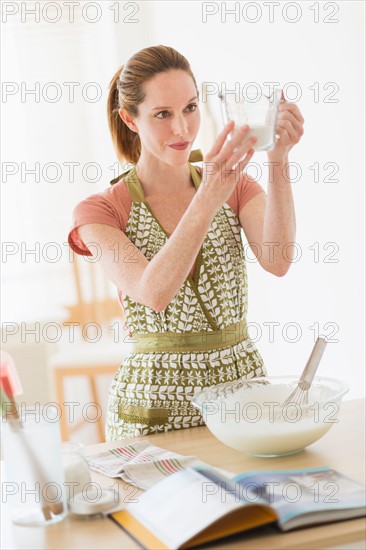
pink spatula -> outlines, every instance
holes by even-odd
[[[8,400],[11,404],[11,416],[19,421],[18,407],[14,400],[14,396],[22,394],[23,392],[22,386],[16,369],[14,361],[11,355],[6,352],[1,350],[0,371],[0,384],[3,391],[8,398]]]

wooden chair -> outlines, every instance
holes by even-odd
[[[89,384],[92,402],[101,407],[101,401],[98,391],[98,377],[108,376],[111,380],[130,349],[128,332],[124,327],[124,312],[117,296],[117,292],[98,266],[87,258],[72,253],[73,276],[75,285],[76,303],[70,306],[65,306],[68,312],[67,318],[63,323],[66,329],[65,335],[59,343],[58,350],[49,360],[49,366],[53,369],[55,386],[56,398],[61,410],[60,428],[62,441],[68,440],[73,433],[85,425],[85,419],[70,423],[68,419],[70,410],[67,406],[65,391],[65,380],[69,377],[87,377]],[[96,423],[98,442],[105,440],[103,415]],[[96,342],[92,341],[101,335],[100,339]],[[115,298],[110,295],[114,292]]]

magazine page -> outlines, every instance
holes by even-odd
[[[249,494],[249,498],[246,498],[245,492],[242,490],[242,486],[237,481],[238,476],[233,476],[229,478],[222,473],[208,467],[199,465],[191,468],[196,471],[215,484],[222,490],[232,494],[238,502],[240,501],[244,504],[261,504],[268,507],[268,501],[265,497],[256,499],[254,503],[251,493]],[[206,483],[206,491],[207,493],[210,484]],[[217,490],[212,484],[212,491]],[[248,474],[239,474],[242,475],[250,475]]]
[[[168,548],[178,548],[221,518],[234,511],[247,506],[234,492],[228,492],[225,487],[214,481],[192,468],[187,468],[168,477],[160,482],[140,496],[137,503],[132,503],[124,510],[112,514],[113,519],[132,534],[136,539],[144,543],[145,547],[150,548],[149,544],[150,538],[146,535],[143,542],[138,527],[138,523],[143,525],[147,532],[151,533]],[[211,532],[209,537],[204,540],[210,540],[259,525],[274,521],[271,511],[263,512],[260,506],[254,506],[252,510],[242,519],[235,517],[235,523],[225,520],[226,525],[222,529],[219,525],[216,533]],[[220,482],[230,480],[217,474],[212,470],[206,468],[213,476],[218,475]],[[131,521],[131,516],[139,523]]]
[[[361,509],[360,514],[365,507],[365,486],[328,467],[278,471],[252,472],[236,476],[232,481],[240,485],[242,496],[245,500],[253,502],[266,500],[271,507],[276,510],[279,520],[279,526],[282,527],[295,517],[299,518],[298,525],[304,525],[313,521],[312,514],[317,514],[317,520],[331,521],[331,514],[324,515],[324,512],[334,512],[337,519],[341,519],[340,510]],[[345,518],[352,514],[345,514]]]

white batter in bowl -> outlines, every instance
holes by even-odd
[[[290,403],[285,409],[281,405],[297,386],[298,376],[276,376],[256,378],[248,381],[244,379],[209,387],[196,394],[191,403],[199,409],[208,428],[220,441],[233,448],[251,455],[265,457],[283,456],[299,452],[322,437],[337,421],[342,399],[349,389],[345,383],[333,378],[315,377],[309,392],[308,403],[305,407]]]

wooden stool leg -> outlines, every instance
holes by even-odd
[[[55,378],[56,390],[57,402],[61,409],[60,427],[61,439],[63,441],[69,441],[69,428],[68,421],[66,417],[66,410],[64,406],[65,393],[64,392],[64,377],[62,372],[57,369],[55,371]]]
[[[97,390],[96,379],[95,375],[90,375],[89,378],[92,396],[93,402],[99,405],[98,395]],[[105,438],[103,422],[102,417],[96,422],[96,427],[98,432],[99,442],[104,442]]]

